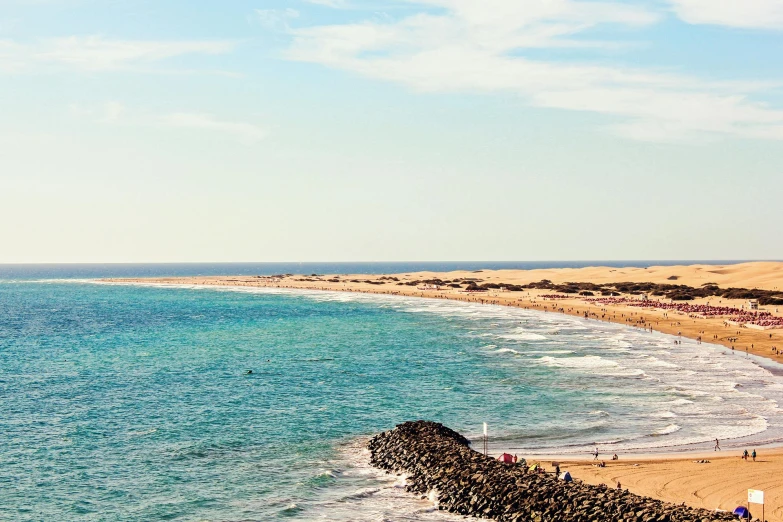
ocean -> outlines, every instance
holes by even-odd
[[[491,451],[508,450],[530,459],[549,454],[588,456],[596,443],[603,455],[710,449],[717,436],[724,451],[783,440],[781,367],[713,345],[684,340],[676,346],[670,336],[557,314],[438,300],[362,294],[268,289],[175,287],[98,284],[93,278],[234,273],[335,272],[334,265],[245,265],[169,265],[121,266],[0,267],[0,520],[27,521],[223,521],[310,520],[445,521],[466,519],[437,511],[434,500],[405,493],[404,480],[370,468],[364,444],[371,435],[407,420],[427,419],[441,422],[478,442],[483,421],[489,425]],[[340,272],[383,272],[425,269],[412,264],[401,270],[347,263]]]

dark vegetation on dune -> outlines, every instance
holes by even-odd
[[[553,475],[531,471],[524,465],[503,463],[470,449],[468,440],[458,433],[438,423],[422,421],[404,423],[389,431],[378,434],[369,441],[368,446],[371,452],[371,463],[376,467],[394,472],[407,474],[407,491],[425,495],[433,490],[437,492],[439,509],[470,516],[513,522],[703,522],[736,520],[733,515],[666,503],[652,498],[639,496],[624,490],[561,480]]]
[[[698,298],[717,297],[728,299],[758,299],[761,305],[783,305],[783,292],[757,289],[735,288],[721,288],[713,283],[706,283],[698,288],[685,285],[652,283],[648,282],[625,282],[601,284],[581,282],[554,283],[548,279],[524,285],[518,285],[499,282],[490,282],[484,283],[480,280],[462,280],[446,281],[439,279],[428,279],[398,282],[397,285],[416,286],[423,284],[445,286],[475,290],[504,289],[508,291],[524,291],[530,289],[544,289],[563,294],[576,294],[584,296],[618,296],[622,294],[630,294],[634,295],[649,294],[678,301],[686,301]]]
[[[737,288],[721,288],[714,283],[706,283],[700,287],[694,287],[678,284],[664,284],[645,282],[624,282],[599,284],[586,282],[577,282],[555,283],[546,279],[524,285],[519,285],[500,282],[488,282],[475,278],[467,278],[448,280],[437,278],[419,280],[401,281],[397,277],[384,276],[374,280],[365,280],[351,279],[351,283],[365,283],[375,285],[392,284],[415,287],[421,285],[430,285],[475,291],[498,289],[521,292],[530,289],[550,290],[557,293],[587,296],[618,296],[622,294],[640,295],[645,294],[666,298],[676,301],[687,301],[699,298],[717,297],[727,299],[757,299],[761,305],[783,305],[783,292],[757,289]],[[333,276],[328,282],[340,282],[338,276]],[[303,277],[297,281],[321,281]],[[668,279],[678,279],[676,275]],[[286,276],[271,276],[281,278]]]
[[[561,293],[586,295],[581,292],[592,292],[607,296],[626,294],[649,294],[678,301],[692,300],[697,298],[718,297],[728,299],[757,299],[761,305],[778,305],[783,304],[783,293],[778,291],[738,288],[721,288],[713,283],[706,283],[698,288],[685,285],[628,282],[601,284],[587,283],[571,283],[555,284],[548,280],[543,280],[539,282],[526,285],[526,288],[545,289]]]

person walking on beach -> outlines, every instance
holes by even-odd
[[[594,457],[594,460],[598,460],[599,452],[599,451],[596,445],[593,453]]]
[[[719,439],[716,438],[715,440],[715,444],[714,451],[718,451],[721,450],[719,443]]]
[[[757,454],[755,449],[754,449],[751,454],[751,456],[754,462],[756,461],[756,458]]]

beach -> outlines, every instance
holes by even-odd
[[[495,282],[505,286],[524,285],[544,280],[557,284],[570,282],[602,284],[624,282],[686,285],[698,288],[708,283],[724,288],[741,288],[777,291],[783,288],[783,263],[756,262],[733,265],[703,265],[632,268],[593,267],[581,269],[466,271],[442,273],[431,272],[373,275],[283,275],[272,277],[227,276],[164,278],[130,278],[105,280],[114,283],[240,287],[255,287],[364,293],[457,300],[464,302],[509,306],[555,314],[560,313],[576,316],[586,321],[603,321],[623,324],[643,332],[649,331],[670,334],[673,345],[679,337],[721,345],[733,350],[737,356],[752,354],[776,361],[783,361],[775,349],[783,347],[783,328],[757,329],[735,324],[727,324],[726,317],[684,312],[671,308],[639,307],[638,296],[624,295],[609,297],[558,294],[546,289],[525,289],[521,291],[505,291],[500,288],[477,292],[420,282],[430,280],[490,283]],[[748,489],[762,489],[766,495],[766,520],[783,521],[780,502],[783,489],[777,480],[783,470],[783,449],[764,447],[756,463],[742,460],[740,450],[733,448],[719,452],[632,456],[622,455],[619,461],[611,461],[611,455],[601,455],[607,467],[595,467],[591,461],[567,456],[559,460],[562,470],[569,469],[575,478],[593,484],[605,483],[612,487],[618,482],[633,493],[709,509],[731,510],[738,505],[746,505]],[[692,306],[726,307],[745,311],[751,306],[749,300],[709,297],[687,301]],[[759,310],[774,318],[783,317],[781,305],[760,305]],[[760,516],[760,506],[751,506],[755,516]],[[613,299],[628,299],[632,302],[609,302]],[[661,299],[662,303],[674,305],[673,301]],[[710,463],[694,463],[706,459]]]
[[[561,469],[570,471],[574,477],[594,485],[602,483],[614,488],[619,481],[623,488],[640,495],[648,496],[674,503],[686,502],[689,506],[732,511],[736,506],[748,506],[747,489],[764,490],[766,520],[775,522],[783,520],[783,483],[779,480],[783,470],[783,449],[760,449],[755,462],[741,459],[741,452],[716,451],[708,453],[696,453],[683,456],[659,455],[642,458],[623,458],[617,461],[611,461],[611,455],[600,456],[606,463],[606,467],[596,467],[591,460],[560,461]],[[761,516],[761,505],[749,505],[754,518]],[[706,459],[709,463],[698,463]]]
[[[639,268],[591,267],[574,269],[492,270],[388,274],[310,275],[284,275],[280,277],[220,276],[201,277],[107,279],[106,282],[212,286],[262,287],[355,292],[435,298],[508,306],[574,315],[591,320],[601,320],[722,345],[742,353],[747,353],[783,362],[783,328],[763,330],[726,324],[726,317],[702,317],[692,314],[650,307],[641,308],[624,303],[590,302],[589,298],[601,300],[602,296],[567,295],[543,289],[528,289],[521,291],[488,290],[480,293],[438,285],[419,284],[411,286],[402,283],[432,280],[452,281],[456,280],[513,285],[526,285],[544,280],[559,284],[570,282],[601,284],[624,282],[686,285],[694,288],[713,283],[722,288],[744,288],[783,292],[783,262],[751,262],[731,265],[688,265]],[[726,307],[742,310],[748,307],[748,299],[725,299],[712,297],[691,300],[687,304]],[[758,311],[783,319],[783,305],[761,306]]]

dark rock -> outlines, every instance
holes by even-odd
[[[403,423],[390,431],[379,433],[368,442],[373,466],[392,472],[407,474],[407,490],[421,495],[435,489],[438,493],[440,509],[465,515],[511,522],[526,521],[549,522],[708,522],[736,520],[732,515],[665,503],[655,499],[635,495],[625,491],[573,482],[567,483],[553,476],[530,473],[523,467],[505,464],[472,450],[468,439],[441,424],[424,421]]]

